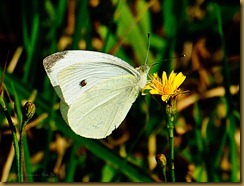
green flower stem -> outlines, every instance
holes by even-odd
[[[20,162],[21,172],[21,176],[22,180],[20,181],[23,181],[23,164],[24,160],[23,155],[24,151],[23,153],[23,141],[24,133],[24,129],[26,125],[33,116],[35,112],[35,105],[31,102],[26,102],[23,108],[22,112],[23,118],[22,122],[20,126],[20,138],[19,142],[20,156]]]
[[[168,126],[167,126],[169,133],[170,150],[170,164],[171,172],[172,182],[175,182],[175,175],[174,168],[175,170],[174,165],[174,126],[173,121],[169,120],[171,121],[168,121]]]
[[[172,98],[174,99],[170,99],[166,106],[166,112],[168,116],[168,123],[167,127],[169,132],[170,151],[170,162],[171,176],[172,182],[175,182],[175,177],[174,156],[174,122],[176,111],[176,99]]]
[[[22,146],[23,142],[22,138],[20,135],[19,148],[19,161],[18,162],[20,170],[18,170],[18,174],[19,182],[23,182],[23,159],[22,152],[23,154],[22,149],[23,144]]]
[[[24,178],[23,171],[24,173],[23,166],[23,160],[24,162],[23,153],[24,153],[23,150],[23,140],[24,132],[23,134],[24,129],[23,131],[25,125],[27,124],[27,121],[23,121],[21,125],[20,132],[19,148],[19,156],[20,160],[19,162],[20,166],[19,164],[21,170],[20,173],[20,178],[22,183],[23,181],[23,176]]]
[[[23,172],[20,171],[24,171],[21,168],[21,166],[20,151],[19,144],[17,135],[17,131],[15,127],[9,114],[6,106],[2,96],[0,96],[0,104],[4,114],[7,119],[8,123],[9,123],[10,129],[12,133],[14,147],[15,151],[17,165],[17,169],[18,175],[17,173],[18,182],[24,181],[23,180]]]

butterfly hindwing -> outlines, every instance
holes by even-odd
[[[124,75],[126,76],[115,77],[101,83],[88,90],[73,102],[68,111],[68,122],[73,131],[78,134],[85,137],[94,138],[103,138],[109,135],[113,130],[119,126],[124,119],[128,112],[132,104],[138,96],[139,91],[138,87],[134,86],[137,80],[134,76],[130,75]]]

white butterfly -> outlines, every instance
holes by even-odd
[[[81,136],[89,138],[104,138],[112,133],[112,131],[118,127],[124,119],[141,90],[147,84],[147,77],[149,70],[149,66],[145,64],[137,68],[134,68],[124,61],[114,56],[108,54],[92,51],[75,50],[71,51],[58,52],[47,57],[43,60],[43,64],[51,83],[61,100],[60,107],[61,112],[64,119],[75,133]]]

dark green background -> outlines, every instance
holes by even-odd
[[[165,106],[157,97],[153,99],[149,96],[139,96],[123,123],[108,138],[101,140],[85,139],[74,134],[63,120],[57,107],[58,99],[44,71],[42,64],[43,58],[55,52],[70,49],[77,49],[96,50],[115,55],[136,67],[144,63],[147,54],[148,40],[147,34],[150,33],[149,64],[160,63],[151,68],[150,74],[154,72],[182,72],[187,78],[180,88],[191,92],[178,101],[178,112],[175,124],[175,163],[176,181],[181,182],[189,181],[204,182],[240,182],[240,92],[238,87],[240,83],[240,1],[226,1],[160,0],[151,1],[141,0],[116,1],[102,0],[98,1],[78,0],[48,0],[38,1],[28,0],[12,1],[2,0],[0,4],[0,72],[2,77],[5,63],[8,67],[13,65],[13,57],[18,48],[22,51],[17,59],[17,64],[13,72],[7,71],[4,77],[5,90],[4,97],[16,125],[20,116],[17,111],[25,101],[34,99],[36,107],[36,114],[32,120],[35,124],[26,127],[26,136],[24,144],[26,172],[25,181],[32,182],[40,181],[45,182],[102,182],[130,182],[163,181],[160,168],[156,166],[155,155],[163,152],[168,158],[169,152],[169,147],[165,113]],[[6,162],[11,160],[10,149],[12,145],[11,134],[3,114],[0,114],[0,156],[1,178],[6,177],[3,181],[16,182],[16,167],[14,158],[10,171],[5,170]],[[183,58],[172,58],[183,55],[187,55]],[[49,114],[42,119],[43,114]],[[232,92],[229,88],[237,90]]]

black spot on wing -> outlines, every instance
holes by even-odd
[[[67,53],[67,51],[62,51],[64,52],[58,52],[48,56],[45,59],[44,57],[43,63],[44,67],[49,74],[52,70],[52,68],[58,60],[63,59],[64,57]]]
[[[86,80],[82,80],[79,84],[82,88],[83,87],[87,85],[87,84]]]

